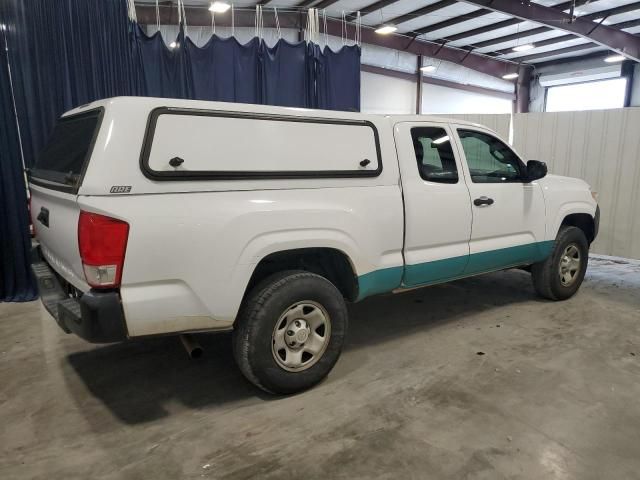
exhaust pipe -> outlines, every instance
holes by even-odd
[[[193,336],[189,334],[180,334],[180,339],[187,353],[191,359],[197,359],[201,358],[204,352],[203,348],[201,346]]]

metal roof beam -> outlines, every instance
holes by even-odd
[[[436,11],[458,3],[458,0],[443,0],[426,6],[403,15],[390,19],[386,23],[397,25],[418,18],[418,17],[430,14]]]
[[[417,35],[421,35],[430,33],[441,29],[450,27],[464,22],[470,20],[489,14],[494,13],[490,10],[484,9],[480,9],[471,12],[467,14],[456,17],[430,25],[414,30],[413,33]]]
[[[488,8],[495,11],[522,19],[532,21],[549,27],[556,30],[560,30],[572,33],[610,49],[632,60],[640,61],[640,37],[602,24],[596,24],[588,18],[597,18],[604,15],[603,11],[575,18],[563,12],[528,1],[524,3],[511,0],[463,0],[467,3]],[[621,9],[635,8],[627,5],[612,10],[617,10],[616,14],[621,13]]]
[[[380,0],[372,4],[361,9],[360,8],[360,12],[361,16],[367,15],[376,11],[387,7],[396,3],[401,0]],[[346,16],[347,21],[352,21],[356,19],[357,15],[353,13]]]
[[[547,32],[553,30],[547,27],[538,27],[538,28],[522,31],[517,33],[495,38],[486,41],[478,42],[473,44],[475,48],[484,48],[489,46],[507,42],[525,37],[539,34]]]
[[[598,45],[591,43],[586,44],[582,44],[545,52],[533,54],[521,57],[516,60],[524,62],[529,62],[543,58],[546,58],[567,53],[571,53],[584,50],[590,49],[598,47]]]
[[[450,27],[464,22],[476,18],[493,13],[495,11],[484,8],[454,18],[418,29],[413,32],[418,35],[427,34],[441,29]],[[508,26],[524,22],[521,20],[508,20],[508,24],[501,23],[483,27],[483,33]],[[562,10],[569,8],[573,2],[571,1],[567,1],[551,7],[551,8]],[[478,34],[476,29],[456,35],[458,40],[466,37]],[[592,0],[576,0],[576,6],[580,6],[590,2]],[[454,41],[456,40],[450,38],[447,40]]]
[[[546,40],[528,42],[536,48],[552,45],[580,38],[572,34],[569,34],[558,37],[554,37]],[[636,26],[640,26],[640,19],[636,19],[615,24],[609,26],[619,29],[631,28]],[[512,47],[492,52],[498,55],[505,55],[513,52]],[[593,46],[598,45],[592,42],[587,43]],[[520,60],[520,57],[511,57],[514,59]]]
[[[321,9],[325,9],[338,2],[340,0],[322,0],[322,1],[315,5],[313,5],[313,8]]]
[[[518,39],[553,31],[553,28],[545,27],[538,27],[513,34],[495,38],[486,41],[474,43],[473,46],[477,49],[485,48],[492,45],[496,45]],[[619,9],[623,7],[616,8],[592,13],[581,17],[583,19],[594,20],[600,18],[606,18],[620,13]],[[640,25],[640,19],[617,23],[609,26],[622,30],[628,28],[632,28]],[[635,10],[640,10],[640,2],[633,4]],[[630,7],[628,5],[623,8]]]

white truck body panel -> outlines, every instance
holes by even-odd
[[[252,105],[150,98],[116,98],[88,104],[65,115],[69,116],[99,108],[105,109],[86,169],[76,192],[60,192],[32,182],[34,222],[46,261],[68,282],[83,292],[88,291],[78,250],[77,229],[79,210],[105,215],[130,224],[120,292],[129,337],[192,331],[231,329],[255,268],[270,254],[297,249],[321,248],[337,250],[347,257],[358,285],[358,299],[377,293],[436,283],[487,271],[540,261],[566,215],[576,213],[595,215],[596,205],[584,181],[551,176],[530,183],[473,183],[457,128],[496,134],[478,125],[426,116],[383,116]],[[459,176],[457,183],[441,183],[423,180],[418,173],[411,130],[426,126],[442,128],[450,139]],[[40,226],[35,217],[42,206],[50,209],[50,227]],[[473,198],[490,195],[496,204],[485,207],[473,206]],[[168,161],[177,156],[184,162],[173,168]]]

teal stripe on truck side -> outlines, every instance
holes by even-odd
[[[401,286],[402,278],[404,270],[404,266],[397,266],[373,271],[358,277],[358,286],[359,288],[357,301],[372,295],[389,292]]]
[[[359,291],[357,301],[376,294],[386,293],[398,288],[409,288],[443,283],[457,279],[512,267],[534,263],[544,260],[552,253],[553,241],[544,241],[524,245],[477,253],[466,256],[455,257],[412,265],[393,267],[374,271],[358,277]]]

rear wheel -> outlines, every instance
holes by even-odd
[[[532,265],[531,270],[534,287],[541,296],[553,300],[563,300],[571,297],[577,292],[584,278],[587,269],[589,245],[584,232],[579,228],[571,226],[562,226],[555,241],[552,253],[545,261]]]
[[[271,393],[288,394],[308,389],[323,379],[332,369],[341,353],[347,326],[347,311],[343,297],[336,287],[324,277],[304,271],[289,271],[273,275],[260,283],[250,292],[243,305],[235,327],[233,336],[234,356],[244,376],[261,389]]]

